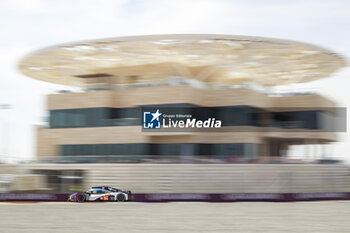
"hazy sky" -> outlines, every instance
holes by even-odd
[[[178,0],[174,1],[148,0],[75,0],[0,0],[0,24],[1,31],[0,42],[0,104],[13,104],[13,110],[0,110],[0,154],[10,154],[12,158],[21,159],[34,157],[35,139],[34,125],[41,122],[45,112],[45,95],[59,89],[57,85],[49,84],[26,77],[18,72],[16,67],[20,58],[28,52],[59,43],[98,38],[132,35],[188,33],[200,33],[231,34],[272,37],[294,40],[315,44],[332,50],[348,58],[350,54],[350,1],[323,0],[278,0],[244,0],[240,1],[228,0]],[[340,106],[348,107],[350,103],[350,93],[348,89],[350,72],[350,68],[345,68],[329,78],[305,84],[305,88],[311,88],[318,91],[339,102]],[[343,143],[337,143],[334,153],[340,157],[349,157],[350,147],[347,141],[348,135],[342,134]]]

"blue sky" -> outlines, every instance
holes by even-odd
[[[200,33],[231,34],[272,37],[294,40],[315,44],[332,50],[342,55],[346,58],[350,57],[350,1],[323,0],[285,1],[270,0],[265,1],[203,0],[182,0],[172,1],[150,0],[101,0],[97,1],[85,0],[70,1],[66,0],[1,0],[0,5],[0,26],[1,30],[0,45],[0,103],[13,104],[13,110],[0,110],[0,154],[10,154],[11,158],[22,159],[34,157],[35,137],[34,124],[40,123],[45,115],[45,95],[53,92],[61,87],[28,78],[19,73],[16,68],[19,60],[25,54],[43,47],[67,42],[98,38],[132,35],[188,33]],[[307,89],[314,89],[339,102],[339,106],[348,107],[350,103],[350,93],[348,89],[350,69],[345,68],[331,77],[303,85]],[[350,151],[347,134],[339,135],[343,141],[334,147],[334,154],[345,159]]]

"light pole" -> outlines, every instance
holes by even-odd
[[[7,123],[5,118],[3,119],[2,120],[4,121],[3,132],[1,136],[3,137],[1,143],[5,144],[4,145],[4,146],[0,148],[4,148],[3,156],[4,156],[2,159],[5,163],[6,159],[5,156],[7,156],[8,156],[8,152],[9,134],[10,134],[9,129],[9,122]],[[12,105],[6,104],[0,104],[0,110],[10,110],[12,109]]]

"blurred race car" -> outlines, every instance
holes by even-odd
[[[112,187],[106,186],[102,186],[100,187],[93,187],[89,190],[85,192],[74,193],[69,196],[68,201],[74,202],[97,201],[115,201],[119,202],[130,201],[132,196],[131,191],[123,191]]]

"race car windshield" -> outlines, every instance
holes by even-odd
[[[92,194],[103,194],[108,192],[109,191],[101,190],[94,190],[93,189]]]

